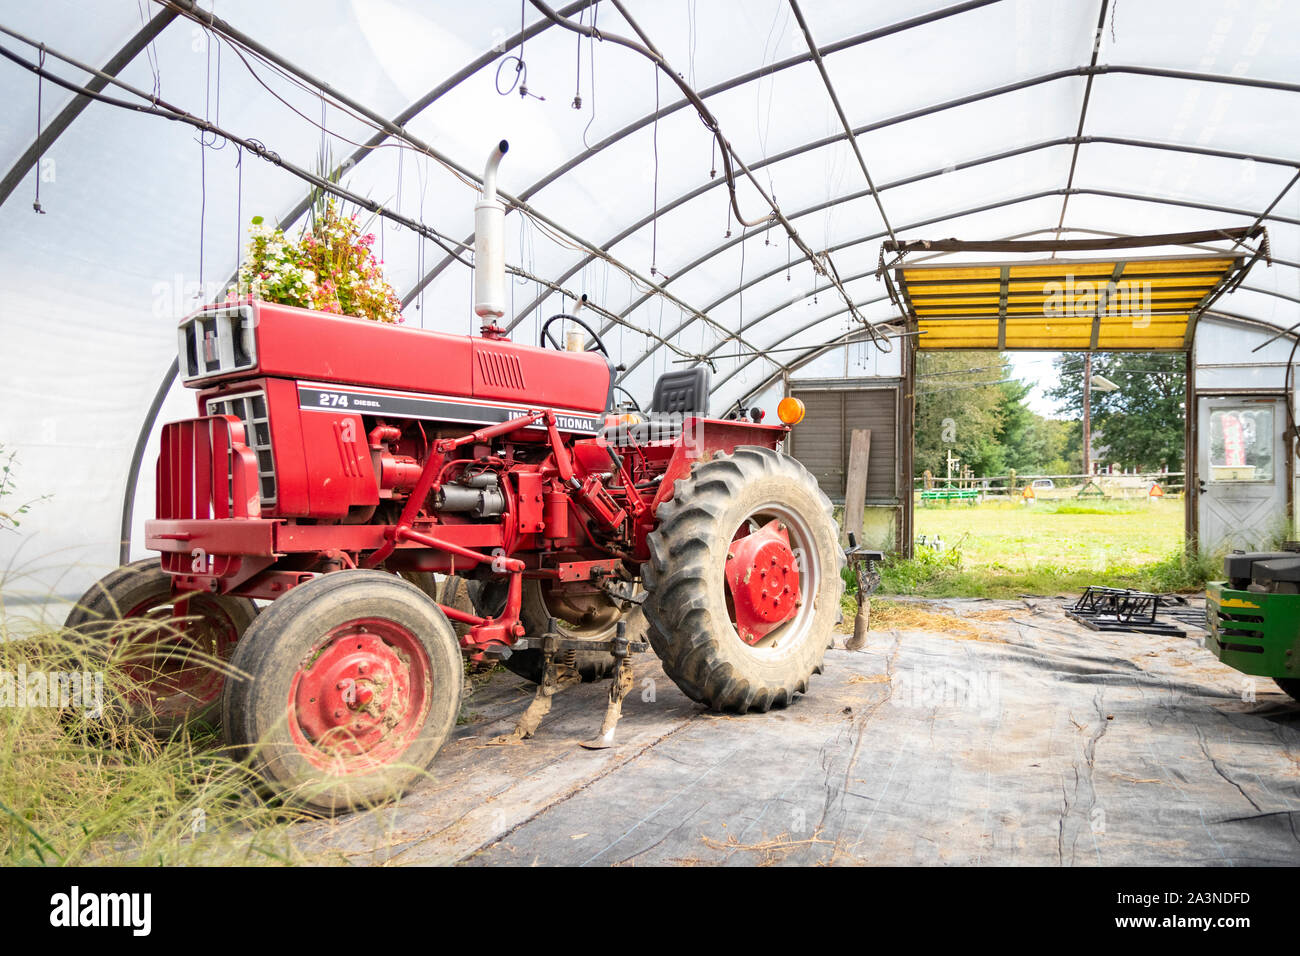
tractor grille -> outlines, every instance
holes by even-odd
[[[253,308],[248,305],[237,305],[213,311],[200,312],[183,321],[178,330],[179,350],[178,354],[180,370],[186,383],[256,367],[257,361]]]
[[[277,485],[272,451],[267,403],[264,392],[259,390],[209,399],[207,403],[208,415],[230,415],[239,419],[245,427],[245,443],[256,455],[258,467],[258,481],[261,503],[264,508],[273,507],[277,498]]]
[[[236,441],[233,424],[225,417],[206,417],[170,423],[164,426],[161,434],[156,487],[156,516],[162,520],[217,519],[261,516],[256,484],[257,457],[247,446]]]
[[[522,391],[526,386],[520,361],[517,356],[484,350],[480,350],[477,354],[480,373],[484,382],[491,385]]]

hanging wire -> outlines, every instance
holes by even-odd
[[[581,84],[582,57],[581,59],[583,35],[579,33],[576,37],[575,85],[575,95],[571,105],[574,110],[582,110]],[[585,10],[579,12],[579,23],[583,22]]]
[[[499,94],[505,96],[518,89],[521,99],[530,96],[543,102],[546,98],[529,90],[527,84],[527,67],[524,58],[525,18],[525,1],[521,0],[520,23],[520,41],[518,54],[513,54],[503,57],[498,63],[495,80],[496,89]],[[502,88],[501,76],[503,68],[512,61],[516,65],[512,81],[508,87]]]
[[[155,42],[151,40],[145,47],[145,54],[147,63],[150,69],[153,83],[152,90],[154,98],[157,99],[161,97],[161,81]],[[137,6],[142,27],[148,25],[148,17],[145,11],[146,7],[145,0],[137,0]]]
[[[696,82],[695,71],[695,59],[698,36],[698,29],[696,19],[696,7],[695,0],[686,0],[687,12],[688,46],[688,63],[687,78],[690,85],[695,86]]]
[[[42,113],[43,79],[42,73],[38,73],[37,78],[36,142],[40,144],[42,136]],[[34,212],[38,214],[45,214],[40,201],[40,185],[43,172],[42,166],[43,156],[43,151],[36,161],[35,194],[33,205]],[[43,43],[39,51],[38,64],[43,72],[45,61],[45,48]]]
[[[588,140],[588,134],[596,118],[596,80],[594,50],[596,41],[593,35],[588,41],[590,81],[591,114],[583,131],[582,138],[584,145],[589,152],[599,151],[603,146],[593,148]],[[592,8],[592,23],[594,31],[599,8],[599,1]],[[581,44],[581,34],[578,40]]]
[[[204,247],[206,200],[206,158],[207,146],[200,140],[200,205],[198,229],[199,233],[198,266],[199,288],[199,296],[202,297],[204,285]]]
[[[652,277],[658,275],[657,264],[658,191],[659,177],[659,160],[658,137],[660,102],[659,71],[656,66],[654,70],[655,86],[655,116],[652,132],[653,156],[653,181],[652,202],[653,206],[652,227],[652,253],[650,273]]]
[[[235,260],[236,264],[235,269],[237,276],[242,263],[242,253],[243,249],[242,234],[243,225],[242,212],[242,198],[243,194],[242,177],[242,166],[243,150],[242,146],[236,145],[236,159],[237,181],[235,232],[236,255]]]

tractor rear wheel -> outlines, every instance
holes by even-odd
[[[402,794],[426,770],[453,730],[461,705],[464,664],[451,625],[436,603],[416,586],[384,571],[350,570],[330,573],[293,589],[264,611],[237,647],[231,663],[243,674],[229,678],[223,697],[223,721],[229,743],[252,758],[253,767],[272,790],[291,803],[328,812],[365,807]]]
[[[644,641],[648,626],[644,613],[638,606],[624,612],[604,593],[577,596],[553,589],[548,582],[535,579],[524,579],[520,619],[529,638],[545,635],[551,616],[557,620],[557,632],[563,639],[605,641],[614,637],[620,620],[626,623],[625,635],[630,642]],[[615,664],[613,656],[605,651],[574,651],[566,662],[562,654],[559,659],[577,668],[584,682],[597,681],[609,675]],[[519,676],[536,683],[542,680],[543,659],[541,650],[529,649],[515,652],[503,662],[505,667]],[[481,614],[498,614],[504,606],[506,591],[505,582],[489,582],[483,586],[475,603]]]
[[[83,643],[89,656],[101,665],[120,667],[127,686],[113,708],[130,722],[163,736],[191,721],[213,723],[219,719],[221,691],[227,676],[223,669],[239,639],[259,613],[252,600],[196,592],[179,598],[172,593],[172,580],[154,557],[122,566],[95,583],[75,604],[64,624]]]
[[[745,447],[694,464],[689,477],[676,481],[673,497],[659,508],[659,527],[648,536],[650,559],[642,569],[649,595],[645,605],[650,641],[667,673],[687,696],[714,709],[742,713],[787,705],[797,693],[805,693],[811,676],[820,672],[840,614],[843,558],[831,504],[809,472],[797,461],[765,447]]]

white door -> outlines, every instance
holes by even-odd
[[[1198,446],[1195,457],[1198,498],[1199,548],[1204,555],[1236,549],[1248,551],[1272,548],[1287,536],[1288,523],[1286,486],[1287,476],[1285,444],[1286,410],[1281,398],[1233,396],[1229,397],[1201,397],[1198,402]]]

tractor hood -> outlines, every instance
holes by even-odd
[[[509,402],[526,407],[550,407],[600,414],[607,408],[614,371],[606,358],[598,353],[558,351],[517,344],[508,340],[428,331],[257,301],[210,307],[186,317],[178,328],[180,373],[187,387],[203,387],[251,377],[272,377]]]

